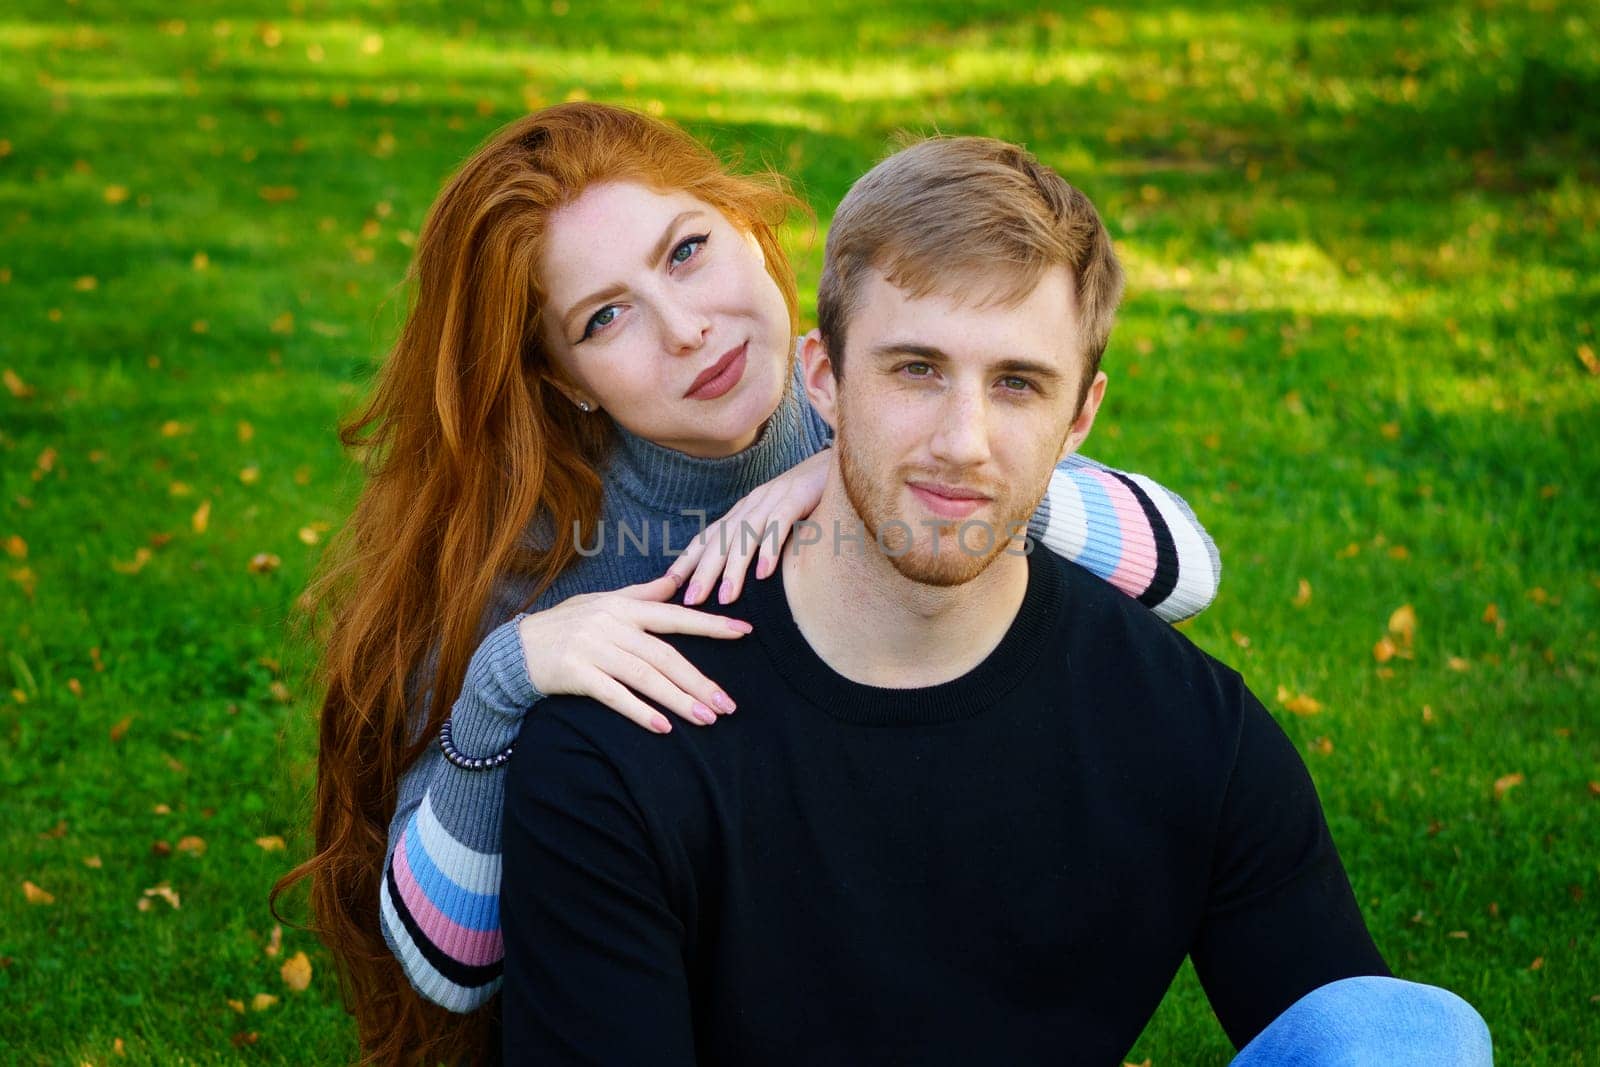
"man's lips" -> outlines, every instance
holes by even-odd
[[[743,371],[748,345],[747,341],[727,352],[712,365],[698,375],[684,394],[684,398],[708,400],[718,397],[729,391],[738,381]]]
[[[926,508],[942,518],[961,519],[969,517],[990,502],[992,498],[978,491],[962,487],[924,481],[912,481],[907,483],[912,492]]]

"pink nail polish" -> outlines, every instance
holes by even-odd
[[[724,714],[731,714],[736,710],[736,706],[732,700],[724,693],[718,692],[712,696],[712,701]]]
[[[743,635],[747,635],[753,631],[753,626],[746,621],[731,618],[726,620],[728,627],[732,630]]]
[[[715,722],[717,718],[716,714],[710,708],[703,704],[696,702],[692,707],[691,712],[694,718],[699,722],[705,725],[709,725]]]
[[[699,601],[701,594],[701,587],[697,584],[691,584],[683,597],[686,604],[692,604]]]
[[[652,727],[658,734],[665,734],[671,732],[671,724],[664,716],[657,714],[652,721]]]
[[[719,603],[724,605],[730,602],[733,598],[731,585],[725,582],[721,586],[719,590],[718,597]]]

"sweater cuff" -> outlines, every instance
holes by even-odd
[[[466,757],[487,757],[500,752],[516,738],[526,712],[543,696],[529,678],[518,626],[521,615],[491,631],[470,661],[461,696],[452,709],[451,730],[456,748]]]

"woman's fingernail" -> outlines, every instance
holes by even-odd
[[[732,592],[732,587],[730,583],[724,582],[719,589],[718,598],[719,603],[724,605],[728,603],[733,599]]]
[[[725,620],[730,629],[738,633],[746,635],[753,631],[753,626],[749,623],[743,620],[729,618]]]
[[[671,725],[665,716],[657,713],[651,721],[651,728],[656,732],[660,734],[665,734],[671,732]]]
[[[712,700],[713,704],[725,714],[731,714],[736,710],[736,706],[732,700],[724,693],[719,691],[713,695]]]
[[[691,584],[688,588],[684,596],[685,603],[697,603],[701,595],[701,587],[697,584]]]
[[[709,725],[717,721],[717,716],[711,708],[696,701],[692,706],[691,711],[692,717],[698,722],[704,725]]]

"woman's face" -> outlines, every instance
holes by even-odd
[[[792,342],[787,305],[768,272],[758,243],[710,206],[681,191],[662,193],[632,181],[596,184],[551,216],[540,269],[545,285],[544,340],[572,398],[596,405],[627,430],[667,447],[699,457],[726,457],[749,446],[779,403],[787,381]]]

